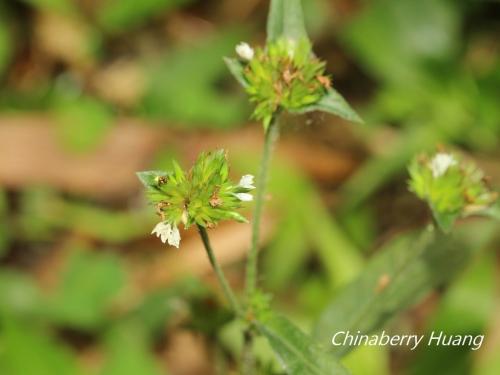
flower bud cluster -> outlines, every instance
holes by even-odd
[[[266,49],[259,48],[253,49],[246,43],[237,44],[236,51],[239,57],[246,89],[251,101],[257,104],[253,114],[254,119],[263,121],[265,128],[269,124],[273,116],[278,110],[283,109],[293,112],[298,111],[319,101],[326,93],[330,85],[330,79],[325,74],[325,64],[313,55],[310,42],[306,38],[298,40],[281,39],[267,44]]]
[[[440,228],[446,232],[450,230],[457,219],[475,214],[482,214],[497,200],[497,193],[490,190],[484,173],[472,162],[463,160],[457,156],[449,153],[440,152],[432,156],[420,155],[413,160],[409,167],[410,180],[409,187],[418,197],[428,203]]]
[[[250,193],[253,188],[253,175],[246,175],[242,177],[239,183],[233,183],[229,178],[229,168],[225,150],[219,150],[212,152],[200,154],[194,165],[186,174],[174,160],[172,171],[146,171],[136,173],[146,189],[146,194],[150,202],[154,205],[161,220],[152,231],[164,242],[177,247],[180,241],[178,226],[181,222],[187,228],[194,224],[209,228],[215,226],[219,221],[232,219],[241,222],[248,222],[245,218],[236,211],[242,207],[242,203],[253,199]]]

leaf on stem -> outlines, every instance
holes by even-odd
[[[359,123],[363,123],[363,121],[359,115],[355,112],[347,102],[337,91],[332,88],[330,88],[324,96],[317,102],[311,105],[303,107],[298,110],[294,110],[293,112],[298,113],[305,113],[313,111],[320,111],[325,112],[336,115],[346,120],[355,122]]]
[[[270,42],[275,41],[283,37],[288,39],[297,40],[308,37],[305,28],[301,0],[272,0],[271,3],[267,25],[267,41]]]
[[[266,337],[284,369],[288,374],[321,375],[330,374],[335,375],[346,375],[350,373],[330,354],[314,343],[312,339],[284,317],[273,315],[267,315],[263,322],[257,322],[257,329]]]
[[[471,224],[459,229],[451,236],[438,233],[435,239],[432,232],[423,233],[420,237],[414,234],[400,237],[393,241],[370,262],[360,276],[337,296],[322,313],[314,331],[314,336],[322,342],[329,343],[334,333],[341,331],[361,332],[368,335],[380,328],[398,313],[416,304],[434,288],[451,280],[468,262],[473,253],[480,249],[495,234],[495,223],[479,222],[477,226]],[[338,356],[346,355],[353,347],[336,346],[333,350]]]
[[[243,66],[238,60],[234,58],[224,57],[224,61],[230,72],[233,76],[245,89],[248,87],[248,83],[244,77]]]

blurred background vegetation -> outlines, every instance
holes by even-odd
[[[234,45],[241,40],[263,45],[268,2],[260,0],[23,0],[0,0],[0,374],[13,375],[98,374],[108,375],[199,374],[237,373],[235,361],[240,344],[239,326],[229,319],[196,232],[185,233],[180,251],[166,247],[149,234],[157,219],[144,200],[135,170],[169,168],[173,155],[188,166],[200,150],[227,147],[234,174],[255,173],[262,141],[262,125],[247,122],[251,110],[242,91],[227,73],[221,56],[234,54]],[[264,230],[261,284],[274,294],[274,303],[307,331],[339,289],[359,273],[368,258],[385,246],[406,246],[391,240],[425,224],[430,218],[425,206],[407,192],[405,164],[416,153],[444,143],[471,155],[491,177],[492,186],[500,186],[500,7],[498,2],[465,0],[303,0],[307,24],[317,54],[326,60],[334,85],[364,117],[366,125],[353,125],[323,114],[287,118],[275,161]],[[416,353],[404,349],[362,348],[349,354],[346,364],[355,375],[414,374],[492,375],[500,373],[500,242],[498,226],[491,236],[477,232],[471,240],[476,250],[461,274],[388,323],[393,332],[427,332],[435,329],[453,333],[486,334],[485,345],[476,353],[464,348],[421,346]],[[210,232],[218,255],[235,287],[243,285],[243,264],[249,238],[249,225],[225,224]],[[278,373],[270,351],[263,343],[258,358],[269,373]]]

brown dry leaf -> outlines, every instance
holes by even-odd
[[[167,346],[163,352],[162,355],[170,374],[175,375],[200,375],[198,374],[210,375],[214,373],[212,361],[213,355],[209,352],[209,348],[207,343],[202,336],[196,334],[190,331],[180,329],[169,334]]]
[[[232,23],[240,22],[244,22],[248,20],[250,16],[254,13],[257,7],[262,5],[262,0],[252,0],[240,1],[226,0],[219,3],[220,10],[218,12],[223,19]]]
[[[145,75],[138,62],[126,60],[121,60],[111,64],[97,72],[92,78],[92,84],[98,95],[107,101],[124,107],[131,108],[137,103],[142,96],[144,92],[146,84]]]
[[[92,44],[92,32],[89,26],[76,17],[74,17],[54,12],[45,11],[37,13],[34,27],[35,43],[40,50],[56,59],[63,61],[74,66],[85,67],[89,67],[93,65],[93,61],[91,52]]]
[[[108,133],[100,146],[93,151],[83,155],[76,155],[66,151],[59,142],[53,121],[48,117],[41,115],[0,116],[0,185],[18,189],[32,185],[40,185],[49,186],[65,192],[96,197],[118,199],[128,197],[140,188],[135,175],[136,171],[150,168],[150,163],[159,149],[167,149],[174,145],[186,161],[193,161],[201,150],[220,148],[226,148],[230,154],[253,153],[259,156],[263,140],[261,126],[252,126],[226,133],[216,132],[187,132],[149,126],[143,121],[131,119],[121,119]],[[340,182],[357,166],[350,154],[321,144],[315,141],[305,141],[297,136],[283,138],[278,144],[277,151],[285,160],[293,160],[298,167],[315,180],[332,184]]]
[[[290,160],[314,180],[334,184],[342,181],[355,169],[358,164],[351,155],[344,151],[338,150],[312,140],[305,140],[301,134],[280,138],[276,147],[276,153],[285,160]],[[208,149],[223,148],[228,150],[229,155],[245,152],[256,154],[256,158],[260,158],[260,154],[263,144],[262,128],[258,125],[244,128],[230,133],[222,134],[218,132],[208,132],[198,135],[184,137],[180,145],[188,160],[194,160],[200,151]]]
[[[303,170],[312,178],[317,181],[330,184],[334,184],[344,180],[357,166],[357,162],[348,154],[315,142],[305,142],[302,140],[294,137],[285,141],[278,151],[285,154],[285,157],[290,159]]]
[[[46,117],[33,115],[33,116],[16,116],[0,118],[0,185],[12,188],[21,188],[32,185],[50,186],[66,192],[99,197],[119,198],[128,196],[139,188],[135,172],[144,168],[163,139],[157,130],[142,125],[139,121],[124,119],[108,133],[102,144],[92,153],[81,155],[73,154],[65,150],[59,142],[52,122]]]
[[[188,44],[193,43],[198,43],[201,37],[205,37],[214,33],[215,29],[214,25],[210,22],[202,18],[185,13],[172,13],[165,22],[165,33],[168,38],[174,40],[178,43]]]

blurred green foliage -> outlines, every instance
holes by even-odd
[[[186,279],[171,287],[151,293],[125,309],[120,309],[120,293],[124,291],[126,276],[125,268],[118,256],[112,253],[94,253],[90,250],[72,246],[56,289],[50,293],[40,291],[34,280],[17,271],[3,268],[0,273],[0,320],[2,328],[0,335],[2,346],[0,353],[0,369],[11,375],[88,374],[90,369],[77,364],[75,351],[62,342],[55,329],[85,333],[100,340],[102,336],[106,360],[100,373],[105,374],[154,374],[164,374],[151,352],[153,342],[158,339],[158,330],[173,317],[184,311],[197,316],[197,306],[211,294],[200,282],[194,279]],[[205,312],[204,325],[211,324],[212,320]],[[215,310],[213,306],[206,311]]]
[[[102,6],[98,10],[98,18],[99,22],[105,30],[117,33],[122,32],[147,22],[153,17],[158,14],[164,14],[179,7],[192,2],[192,0],[146,0],[138,2],[133,0],[107,0],[102,2]]]
[[[69,260],[67,268],[61,278],[61,282],[58,288],[50,298],[54,300],[49,305],[48,314],[61,325],[67,325],[82,330],[94,330],[100,328],[103,323],[103,319],[110,310],[113,300],[124,286],[125,276],[117,258],[103,254],[95,254],[85,251],[76,251]]]
[[[0,20],[0,77],[9,63],[12,53],[12,46],[13,48],[12,41],[10,31],[7,23],[1,19],[6,17],[2,17]]]
[[[474,260],[467,270],[447,292],[440,304],[439,308],[427,329],[428,333],[434,330],[442,331],[446,334],[470,334],[475,335],[484,334],[490,321],[494,307],[494,299],[495,271],[490,254],[486,254],[482,258]],[[411,374],[427,374],[433,370],[443,374],[466,374],[471,372],[473,364],[473,352],[460,347],[425,347],[420,349]]]
[[[77,98],[79,99],[67,100],[55,108],[55,116],[57,125],[57,129],[62,141],[68,150],[75,152],[87,152],[97,147],[106,134],[106,132],[112,125],[113,117],[109,110],[103,103],[91,98]]]
[[[8,248],[9,240],[9,227],[7,222],[8,218],[7,211],[7,198],[4,192],[0,190],[0,223],[3,225],[0,225],[0,259],[3,255],[5,251],[6,252]]]
[[[102,371],[102,375],[134,375],[138,374],[153,375],[166,374],[165,371],[161,371],[159,365],[155,363],[154,357],[150,351],[147,337],[142,326],[133,322],[127,322],[117,325],[106,332],[105,340],[106,352],[108,359]]]
[[[231,54],[234,46],[244,34],[237,30],[228,30],[219,34],[202,39],[193,46],[176,48],[168,55],[153,64],[149,74],[149,85],[143,101],[143,113],[154,118],[162,118],[181,122],[186,126],[197,126],[228,127],[233,126],[244,119],[247,106],[243,98],[219,91],[216,85],[222,78],[226,68],[221,64],[222,56]]]
[[[491,150],[498,146],[500,117],[497,104],[500,99],[498,90],[492,89],[493,82],[498,82],[498,56],[491,55],[492,62],[479,71],[470,60],[470,55],[475,53],[473,43],[476,34],[464,36],[460,33],[468,11],[474,10],[474,5],[465,3],[456,4],[446,1],[405,1],[388,0],[372,3],[349,23],[342,33],[342,40],[365,70],[380,83],[380,88],[366,110],[365,118],[372,126],[364,130],[367,137],[372,136],[376,130],[373,125],[392,124],[402,127],[402,131],[394,142],[389,145],[383,155],[371,159],[345,184],[346,206],[353,206],[366,199],[403,168],[415,153],[430,149],[439,143],[452,143],[465,144],[474,149]]]
[[[498,225],[481,222],[460,224],[457,239],[426,246],[422,253],[412,253],[417,234],[396,232],[405,228],[397,219],[402,216],[421,222],[414,202],[399,216],[392,216],[391,207],[379,208],[387,188],[392,200],[409,199],[392,193],[394,185],[404,185],[406,164],[418,152],[433,150],[438,143],[447,143],[490,161],[497,174],[500,133],[500,67],[494,5],[490,2],[434,0],[388,0],[355,2],[303,1],[307,29],[314,38],[314,51],[326,61],[334,82],[361,112],[366,123],[348,128],[364,144],[366,159],[339,188],[318,184],[294,165],[278,157],[271,175],[272,212],[276,214],[276,231],[265,247],[262,262],[262,281],[274,294],[274,302],[294,323],[280,320],[262,329],[290,368],[320,367],[319,354],[309,352],[298,364],[288,355],[310,339],[295,324],[307,331],[319,315],[318,336],[327,345],[332,331],[347,324],[375,331],[383,327],[408,329],[408,316],[400,316],[437,287],[438,306],[416,323],[425,331],[442,330],[452,333],[498,334],[498,293],[494,291],[498,270],[494,257],[498,251]],[[155,262],[155,253],[144,240],[157,219],[133,197],[115,202],[106,202],[38,186],[0,187],[0,374],[13,375],[93,374],[105,375],[166,374],[166,366],[158,360],[158,348],[164,348],[171,328],[184,327],[202,336],[227,369],[235,366],[241,352],[241,326],[218,301],[204,281],[189,279],[152,290],[135,290],[138,284],[130,271],[138,264],[128,253],[141,252],[140,262]],[[0,112],[5,113],[49,114],[54,121],[58,140],[66,150],[83,156],[96,150],[122,117],[149,119],[145,126],[175,127],[181,131],[238,129],[252,109],[227,72],[221,57],[234,55],[234,45],[243,39],[261,45],[265,37],[254,30],[262,30],[267,8],[263,2],[248,8],[237,6],[245,18],[231,7],[229,2],[175,0],[119,1],[26,0],[0,3]],[[399,364],[407,374],[498,375],[500,367],[498,343],[492,341],[479,356],[467,349],[425,347]],[[347,354],[344,364],[355,375],[389,374],[394,355],[384,348],[360,348]],[[171,157],[182,158],[186,148],[182,136],[173,139],[148,167],[163,169]],[[269,343],[261,339],[254,347],[263,374],[280,373]],[[256,171],[257,156],[243,152],[231,157],[237,172]],[[313,124],[307,128],[325,143],[344,146],[344,142]],[[125,60],[137,77],[128,87],[129,74],[121,72],[111,81],[106,74]],[[39,265],[51,267],[54,285],[48,288],[41,280]],[[57,267],[42,263],[63,249]],[[96,363],[87,363],[87,350],[102,356]],[[291,126],[284,133],[308,137]],[[282,0],[275,11],[291,11]],[[59,45],[65,35],[73,38],[71,43]],[[276,24],[277,33],[283,32],[285,25]],[[359,306],[371,306],[367,316]],[[385,272],[392,282],[385,286]],[[328,116],[320,122],[334,122]]]

